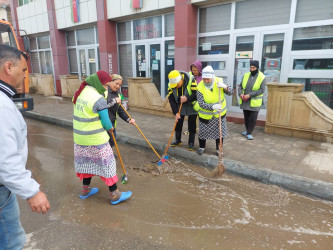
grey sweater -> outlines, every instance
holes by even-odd
[[[259,111],[261,107],[250,107],[250,102],[252,97],[258,96],[264,93],[266,86],[266,77],[262,82],[260,88],[256,91],[252,91],[252,89],[256,80],[258,76],[259,72],[254,76],[250,75],[244,93],[244,95],[249,94],[250,96],[250,98],[245,102],[244,100],[240,106],[241,109],[246,110],[255,111]],[[242,86],[243,78],[239,86],[238,90],[238,94],[239,98],[243,92],[243,88]]]

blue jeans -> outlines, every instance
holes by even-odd
[[[10,249],[14,250],[23,248],[26,240],[25,232],[20,222],[20,212],[17,200],[16,195],[12,193],[4,186],[0,186],[0,249]]]

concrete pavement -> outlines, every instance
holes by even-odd
[[[227,122],[229,134],[224,143],[224,164],[228,173],[238,175],[263,182],[277,185],[287,189],[308,195],[333,201],[333,144],[314,141],[297,138],[266,134],[263,127],[257,126],[253,132],[254,140],[250,142],[240,134],[244,131],[244,125]],[[26,112],[23,116],[72,129],[72,122],[73,106],[70,99],[55,96],[49,97],[30,94],[34,99],[34,111]],[[149,141],[161,156],[167,145],[174,123],[174,119],[135,112],[128,111]],[[176,158],[180,158],[204,167],[213,168],[218,165],[218,159],[215,148],[215,141],[207,141],[205,153],[200,156],[194,151],[187,151],[188,135],[183,135],[183,145],[176,148],[169,148],[168,154]],[[117,141],[141,147],[145,147],[150,150],[149,146],[135,127],[126,123],[119,119],[117,126]],[[187,130],[187,121],[185,121],[183,130]],[[195,147],[198,148],[198,139],[196,138]],[[159,160],[157,156],[151,160]]]

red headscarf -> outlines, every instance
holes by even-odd
[[[103,86],[108,82],[110,82],[112,81],[111,78],[107,72],[103,71],[98,71],[96,74],[100,82]],[[75,104],[77,100],[78,97],[86,86],[89,85],[89,81],[83,81],[80,86],[78,90],[76,92],[73,99],[73,103]],[[96,88],[99,93],[101,92],[101,88],[97,88],[99,87],[97,86],[90,85]],[[88,80],[89,76],[88,78],[85,80]],[[94,82],[99,82],[97,81],[96,81]],[[93,78],[93,75],[92,76]],[[95,77],[96,79],[96,76]],[[100,84],[99,85],[100,87]]]

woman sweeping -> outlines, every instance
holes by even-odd
[[[113,131],[115,138],[116,136],[117,115],[123,120],[128,123],[134,125],[135,125],[135,120],[130,118],[127,114],[123,107],[119,105],[121,102],[121,96],[119,92],[119,90],[122,86],[123,80],[122,76],[121,76],[117,74],[112,74],[111,77],[111,81],[108,85],[107,97],[106,97],[109,108],[108,111],[110,119],[114,129]],[[111,135],[110,138],[109,142],[112,148],[114,145],[113,139]]]
[[[215,77],[214,71],[211,66],[208,66],[203,69],[202,74],[202,81],[198,84],[197,91],[197,100],[200,107],[198,112],[199,118],[199,148],[196,152],[200,155],[203,155],[206,145],[206,139],[215,139],[216,145],[217,154],[219,154],[220,135],[219,122],[219,115],[221,115],[221,121],[222,143],[227,134],[226,112],[227,112],[226,106],[226,102],[224,94],[231,95],[233,91],[231,87],[227,86],[222,79]],[[219,104],[219,91],[221,91],[221,104]]]
[[[80,86],[73,98],[74,109],[73,122],[74,144],[74,152],[75,170],[79,179],[84,181],[81,193],[79,196],[81,199],[85,199],[99,191],[97,187],[90,188],[90,183],[93,176],[99,176],[109,188],[111,196],[111,204],[114,205],[126,200],[132,195],[132,191],[120,192],[117,187],[118,178],[116,172],[116,164],[113,152],[108,141],[109,137],[106,130],[112,130],[113,127],[108,115],[108,108],[106,100],[103,95],[107,88],[107,86],[111,81],[110,76],[104,71],[100,71],[89,76]]]

